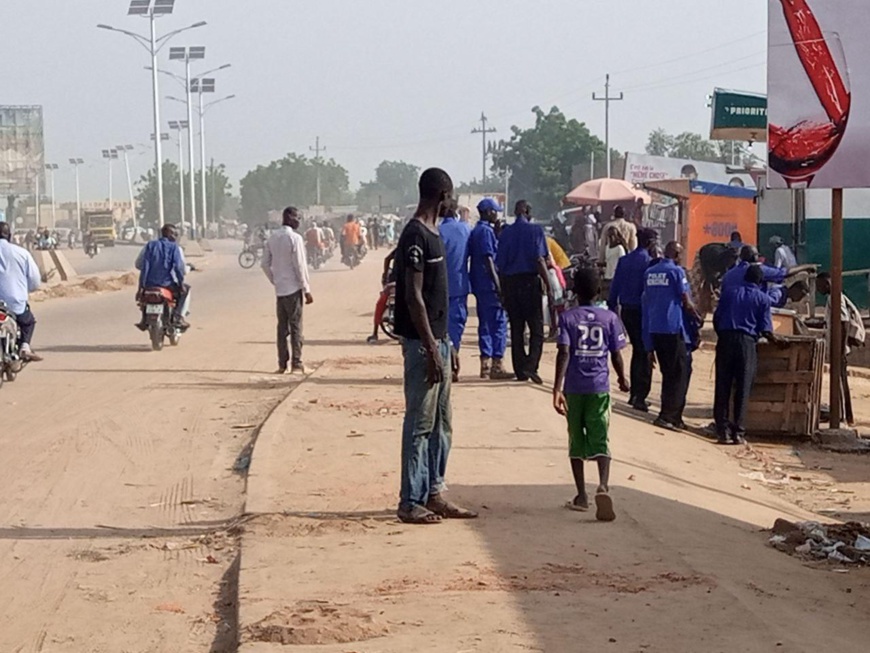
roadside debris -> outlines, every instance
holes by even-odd
[[[870,564],[870,525],[854,522],[842,524],[823,524],[811,521],[794,523],[783,519],[777,519],[772,529],[772,535],[769,540],[769,544],[778,550],[794,556],[809,560],[827,560],[839,564],[852,564],[865,565]]]

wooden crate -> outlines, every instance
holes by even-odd
[[[788,347],[784,348],[768,343],[759,343],[758,348],[758,371],[750,398],[747,419],[747,432],[753,435],[769,435],[807,437],[813,435],[819,428],[822,382],[826,346],[824,340],[809,336],[787,336]]]

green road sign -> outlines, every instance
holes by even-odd
[[[767,99],[765,95],[753,93],[733,91],[721,89],[715,89],[713,94],[712,113],[711,138],[717,140],[729,140],[753,142],[767,142]]]

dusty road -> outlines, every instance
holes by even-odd
[[[268,375],[275,365],[271,290],[260,272],[238,269],[235,244],[227,246],[195,277],[194,327],[178,348],[149,353],[146,338],[131,326],[136,318],[129,291],[39,304],[37,344],[49,359],[1,389],[0,498],[0,652],[208,653],[261,652],[363,653],[541,651],[679,652],[864,651],[870,634],[870,574],[811,567],[767,547],[764,532],[776,517],[805,518],[822,503],[744,478],[747,462],[689,435],[666,434],[619,410],[612,425],[618,522],[606,526],[560,509],[571,493],[563,424],[550,408],[548,393],[530,385],[481,383],[473,378],[473,317],[468,336],[465,379],[455,392],[456,435],[449,480],[455,497],[483,512],[480,521],[425,528],[403,526],[394,520],[402,400],[398,346],[366,347],[380,266],[375,253],[354,273],[334,263],[313,276],[316,303],[306,314],[306,360],[314,371],[306,380]],[[804,463],[854,499],[840,516],[866,515],[868,464],[804,449]],[[706,375],[703,361],[698,363],[691,421],[704,422]],[[231,470],[247,463],[248,444],[259,431],[249,478]]]
[[[194,327],[178,347],[150,353],[146,336],[132,327],[137,318],[131,290],[83,298],[52,300],[35,306],[39,322],[35,344],[47,361],[27,368],[15,383],[0,388],[0,459],[3,465],[0,486],[0,652],[70,651],[133,652],[233,650],[222,646],[232,627],[232,588],[221,581],[232,580],[236,555],[231,538],[211,533],[241,513],[245,477],[231,470],[263,418],[290,389],[293,381],[268,376],[275,365],[272,349],[249,344],[270,339],[273,329],[271,291],[260,270],[243,271],[234,263],[235,246],[226,255],[214,257],[207,271],[194,275]]]

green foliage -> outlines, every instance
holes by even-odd
[[[158,195],[155,169],[153,168],[136,183],[139,219],[143,226],[159,228]],[[222,164],[208,169],[206,177],[208,195],[207,199],[208,221],[213,222],[221,215],[231,186],[225,170],[225,166]],[[164,222],[177,224],[181,224],[181,207],[179,187],[179,169],[176,163],[168,160],[163,163]],[[183,178],[185,197],[185,217],[189,223],[191,214],[190,173],[185,171]],[[197,221],[201,224],[202,207],[201,188],[202,173],[198,170],[194,177],[196,188]]]
[[[349,180],[347,171],[333,160],[313,160],[301,155],[291,153],[281,159],[272,162],[266,166],[259,166],[244,177],[240,183],[242,217],[249,222],[263,222],[270,211],[275,210],[279,211],[289,205],[303,207],[317,204],[317,167],[321,167],[321,200],[324,205],[338,205],[348,201]]]
[[[372,182],[363,183],[357,194],[357,205],[361,210],[370,211],[377,211],[381,209],[387,212],[400,212],[406,206],[417,202],[418,184],[420,169],[416,166],[404,162],[394,161],[383,161],[376,170],[375,178]]]
[[[535,127],[523,130],[513,125],[511,140],[500,142],[494,154],[493,170],[503,177],[508,170],[512,173],[511,182],[511,199],[530,199],[537,215],[548,215],[560,209],[562,199],[572,188],[572,172],[576,165],[579,170],[588,170],[592,153],[596,152],[596,169],[602,177],[604,173],[605,145],[599,138],[593,135],[585,124],[573,119],[569,119],[555,106],[548,113],[536,106],[532,110],[536,118]],[[614,171],[618,170],[620,156],[613,152]],[[580,180],[589,179],[587,175]]]
[[[672,135],[660,128],[655,130],[650,134],[646,148],[646,152],[651,155],[720,163],[731,163],[731,143],[727,141],[710,141],[703,138],[700,134],[689,132],[684,132],[677,135]]]

